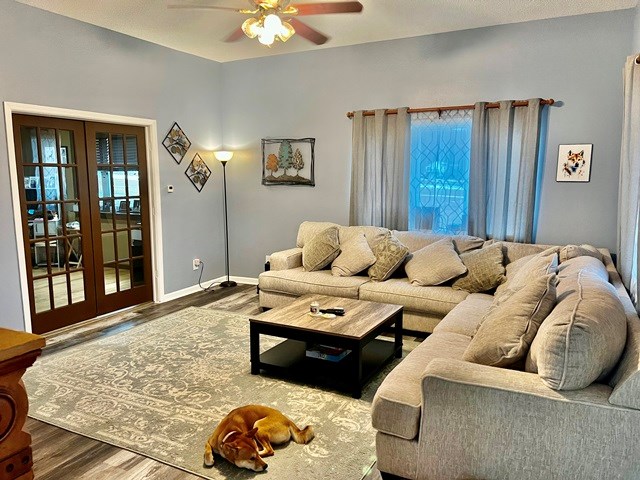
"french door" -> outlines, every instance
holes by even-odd
[[[122,308],[151,300],[153,288],[151,270],[150,226],[144,128],[21,115],[13,115],[14,136],[18,169],[23,233],[26,259],[32,327],[34,333],[43,333]]]

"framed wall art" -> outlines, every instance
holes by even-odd
[[[192,144],[186,135],[179,125],[175,122],[163,141],[162,143],[177,163],[180,164]]]
[[[300,139],[262,139],[262,185],[288,185],[315,186],[314,171],[314,152],[315,138],[304,138]]]
[[[556,182],[589,182],[590,178],[592,157],[593,144],[572,144],[568,145],[559,145]]]
[[[211,170],[197,152],[186,169],[185,173],[196,189],[200,192],[210,177],[211,175]]]

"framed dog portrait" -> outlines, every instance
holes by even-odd
[[[589,182],[590,178],[593,144],[573,144],[571,145],[559,145],[556,182]]]

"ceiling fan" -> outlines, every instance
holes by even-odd
[[[262,45],[270,46],[277,40],[285,42],[296,33],[319,46],[329,41],[328,37],[294,17],[299,16],[338,13],[360,13],[364,6],[358,1],[329,2],[302,4],[291,4],[289,0],[249,0],[251,9],[241,9],[220,6],[187,4],[167,5],[172,9],[196,9],[223,10],[250,15],[252,16],[244,21],[242,26],[233,31],[225,40],[225,42],[234,42],[243,38],[243,34],[250,38],[257,38]]]

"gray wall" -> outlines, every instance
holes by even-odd
[[[428,106],[453,105],[511,98],[552,97],[563,103],[550,109],[548,138],[536,240],[541,243],[585,242],[614,249],[622,103],[621,69],[632,42],[633,17],[626,11],[523,23],[222,64],[224,96],[224,141],[243,152],[229,170],[232,248],[231,269],[235,275],[257,276],[267,253],[294,246],[298,224],[304,220],[329,220],[344,224],[348,223],[351,135],[351,121],[344,116],[348,110],[403,106]],[[316,137],[316,187],[261,187],[260,137]],[[592,179],[588,184],[555,183],[557,148],[560,143],[594,143]]]
[[[171,292],[197,283],[197,273],[191,269],[192,258],[198,256],[206,262],[205,278],[213,278],[223,273],[221,171],[219,163],[206,156],[214,176],[199,195],[183,173],[195,152],[210,150],[219,146],[221,139],[221,64],[181,53],[7,0],[0,0],[0,56],[2,63],[0,78],[0,101],[19,102],[155,119],[158,123],[159,143],[175,120],[179,122],[193,143],[187,158],[178,166],[162,146],[158,144],[160,162],[165,278],[165,292]],[[0,326],[19,329],[23,328],[22,310],[5,134],[0,133],[0,222],[3,232],[0,242],[0,261],[3,277],[0,287]],[[166,184],[175,184],[175,194],[166,194]],[[0,122],[0,132],[5,131],[4,116]]]
[[[635,11],[634,31],[633,34],[633,46],[632,53],[640,53],[640,2]]]

